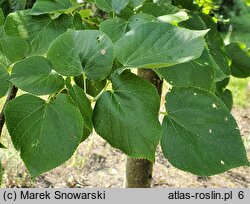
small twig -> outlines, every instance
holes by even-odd
[[[7,106],[8,102],[15,98],[18,90],[18,88],[13,85],[12,84],[9,90],[9,92],[4,105],[1,111],[0,116],[0,137],[1,139],[2,131],[5,121],[4,112],[5,107]]]

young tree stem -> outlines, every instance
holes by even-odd
[[[126,185],[125,183],[126,188],[150,188],[151,186],[153,167],[153,163],[148,160],[144,159],[138,159],[127,157],[126,170]],[[153,70],[149,69],[138,69],[138,75],[144,79],[150,82],[156,87],[159,94],[161,97],[162,90],[162,86],[163,82]]]

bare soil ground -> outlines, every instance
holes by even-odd
[[[124,180],[126,156],[118,150],[113,148],[101,138],[95,134],[92,134],[86,141],[81,144],[71,159],[63,165],[49,172],[37,177],[35,181],[32,181],[25,167],[20,158],[10,143],[7,140],[9,150],[8,150],[1,154],[4,171],[4,175],[2,187],[76,187],[84,187],[88,188],[95,187],[102,187],[106,188],[111,187],[124,187]],[[152,183],[153,187],[181,188],[188,187],[239,187],[250,188],[250,167],[242,167],[234,169],[222,174],[210,177],[198,177],[189,173],[174,168],[162,155],[160,148],[158,147],[156,161],[154,167],[153,181]],[[238,122],[250,159],[250,109],[234,108],[232,112]],[[5,133],[7,136],[7,132],[5,128]]]

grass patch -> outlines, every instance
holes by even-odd
[[[250,76],[249,78],[241,79],[233,77],[231,77],[230,82],[228,88],[232,91],[233,95],[234,102],[234,106],[244,108],[248,107],[250,104],[250,88],[248,84],[250,81]]]

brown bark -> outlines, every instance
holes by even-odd
[[[138,159],[127,157],[126,170],[126,188],[150,188],[152,179],[153,163],[145,159]],[[157,89],[160,96],[161,96],[162,90],[162,84],[163,82],[153,70],[149,69],[138,69],[138,75],[144,79],[152,83]]]

